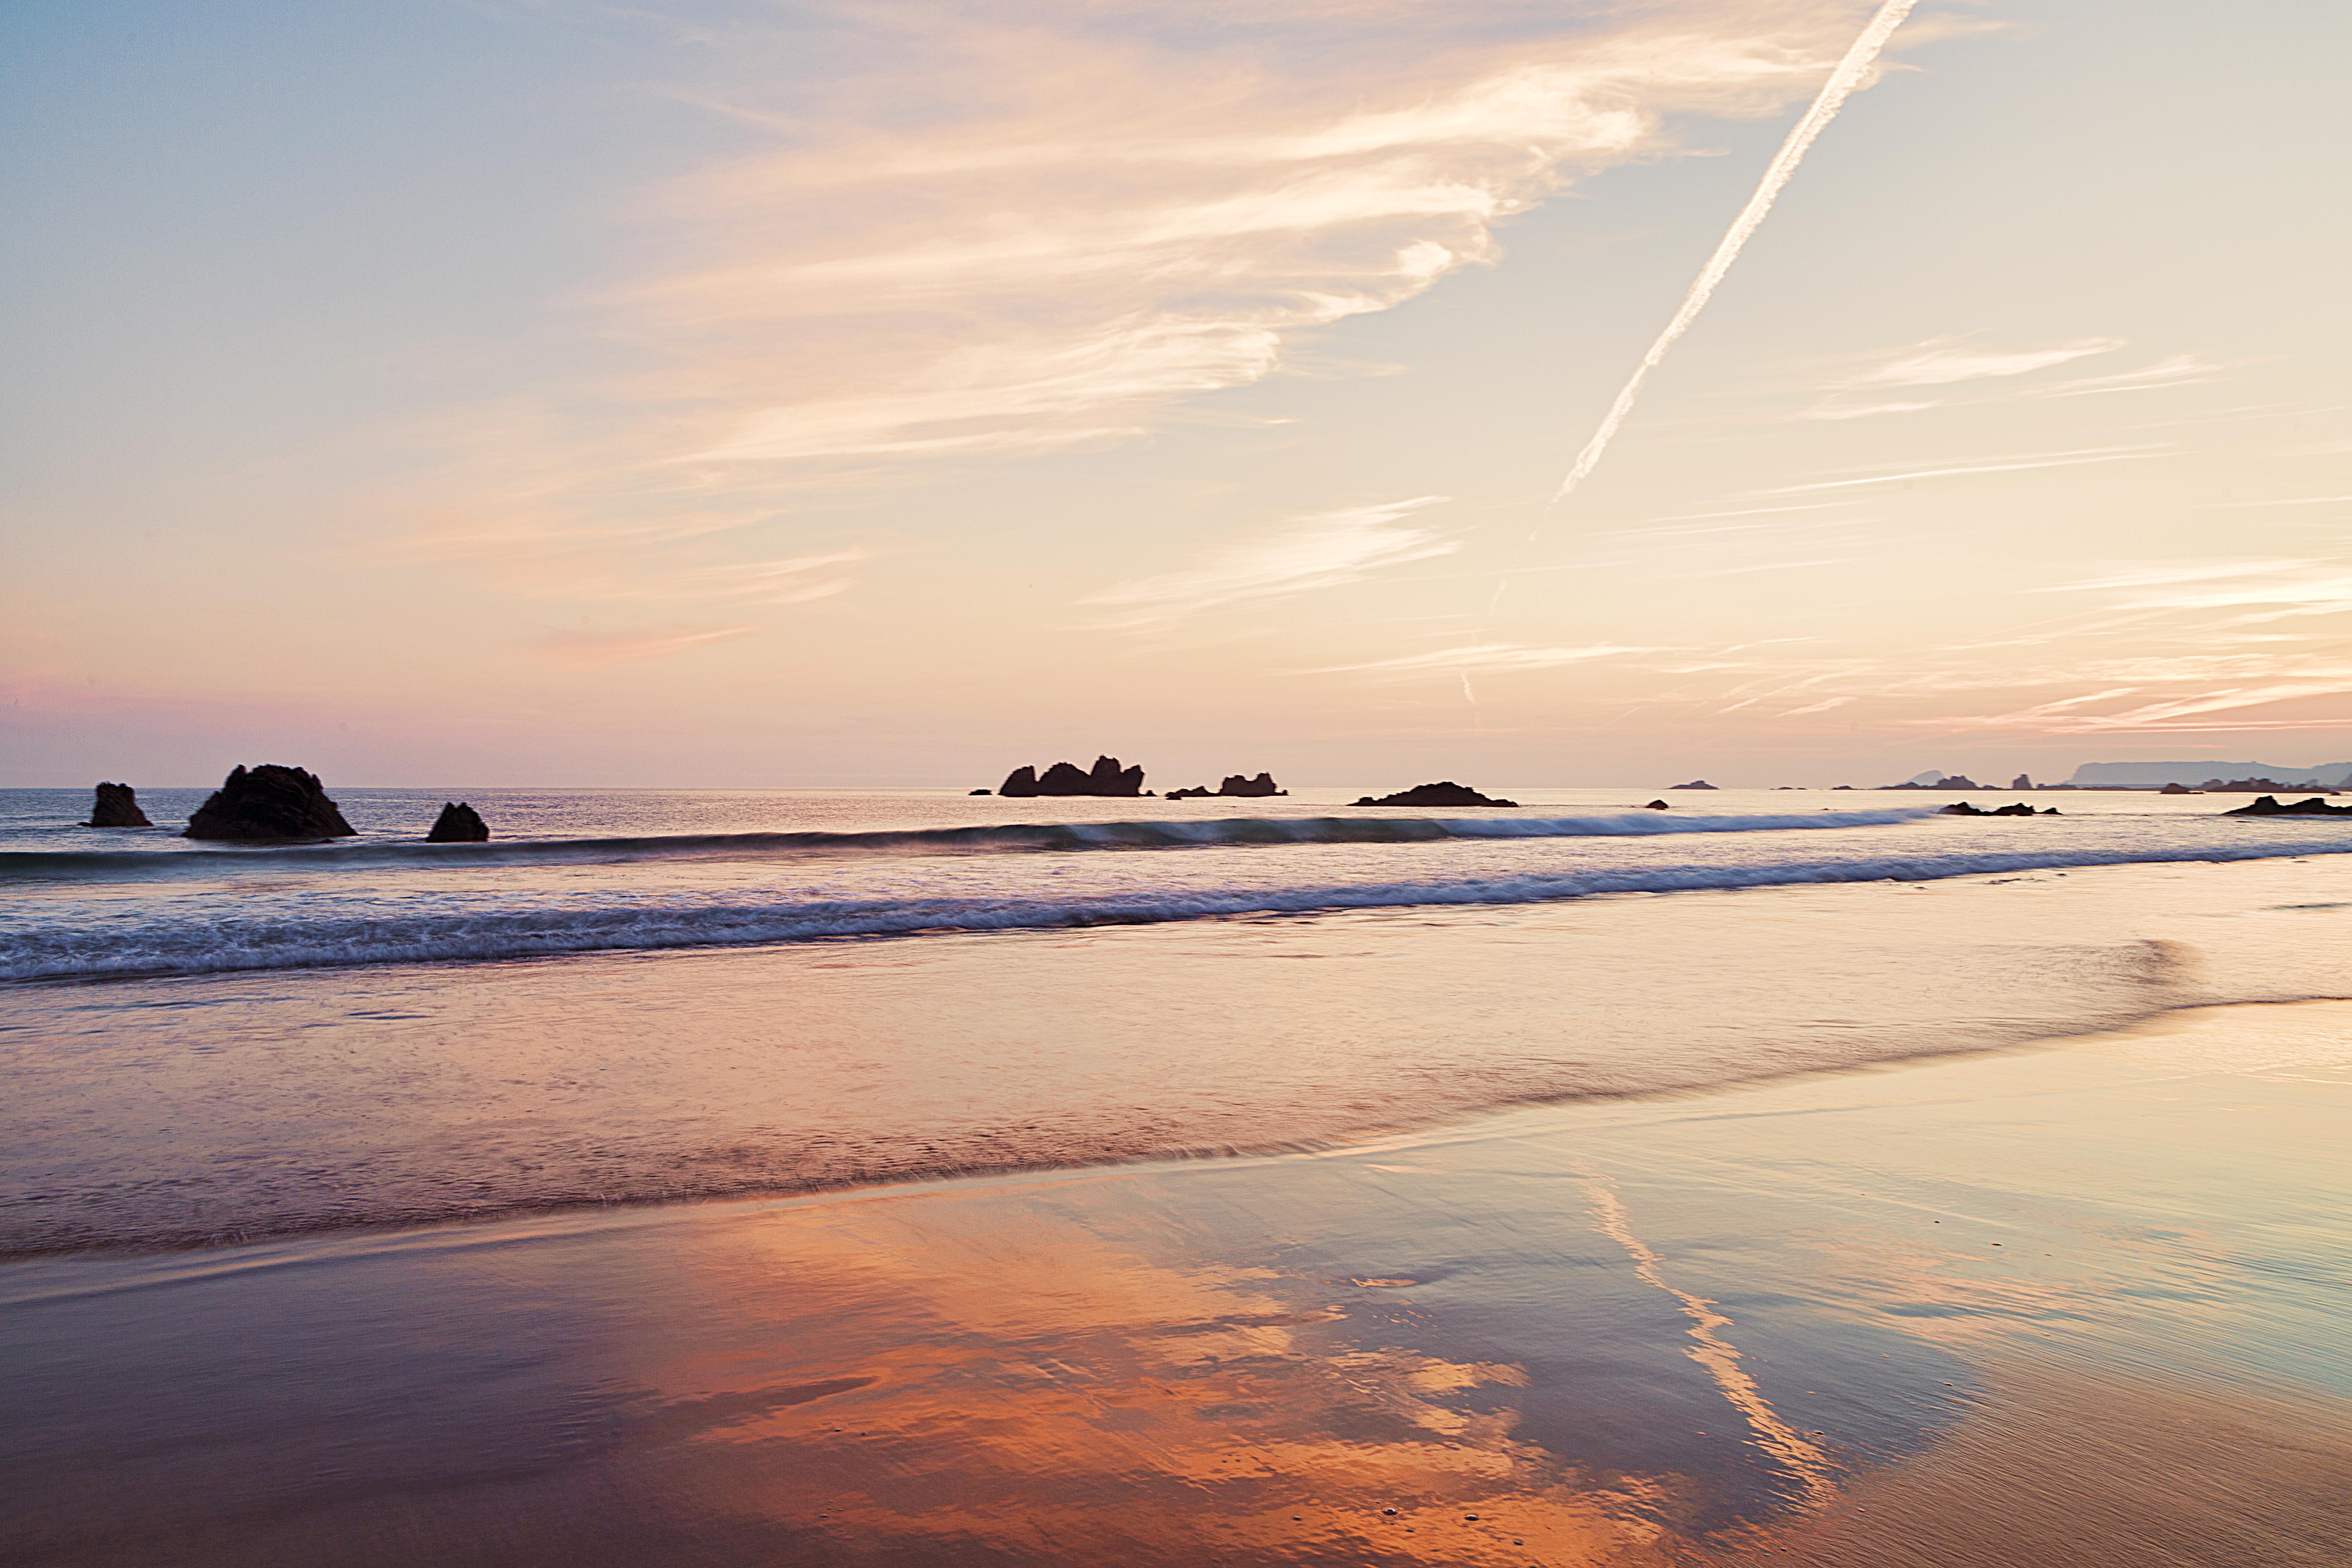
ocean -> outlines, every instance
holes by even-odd
[[[0,1047],[12,1091],[0,1121],[0,1254],[184,1246],[320,1230],[665,1200],[796,1193],[927,1177],[1314,1148],[1533,1103],[1677,1091],[2080,1036],[2189,1007],[2352,996],[2352,830],[2338,821],[2221,817],[2240,797],[2043,792],[2063,815],[2023,820],[1939,816],[1940,794],[1786,792],[1672,793],[1670,811],[1641,809],[1652,791],[1505,788],[1517,809],[1423,812],[1349,806],[1360,787],[1248,801],[1008,799],[944,791],[340,790],[356,839],[281,849],[197,845],[174,836],[203,790],[144,791],[153,830],[84,830],[84,791],[0,791]],[[488,845],[424,845],[440,802],[462,795],[491,823]]]

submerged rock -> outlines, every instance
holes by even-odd
[[[1123,769],[1118,758],[1099,755],[1091,770],[1082,771],[1066,761],[1053,763],[1041,777],[1030,765],[1018,768],[1009,774],[998,792],[1004,796],[1092,796],[1133,797],[1140,795],[1145,771],[1139,764]]]
[[[299,768],[265,763],[249,770],[239,764],[223,784],[192,816],[184,836],[195,839],[260,842],[310,841],[356,835],[314,774]]]
[[[1670,809],[1670,805],[1662,799],[1654,799],[1647,804],[1643,809],[1661,810]]]
[[[2273,795],[2263,795],[2246,805],[2225,811],[2220,815],[2237,816],[2268,816],[2283,815],[2307,816],[2352,816],[2352,805],[2331,806],[2322,798],[2315,796],[2290,805],[2281,805]]]
[[[1991,810],[1979,809],[1967,802],[1963,801],[1939,807],[1939,814],[1975,816],[2033,816],[2039,815],[2061,815],[2055,807],[2043,808],[2039,812],[2029,805],[2021,802]]]
[[[968,792],[971,796],[984,796],[991,795],[993,792],[985,788],[978,788]]]
[[[1181,787],[1168,792],[1164,798],[1171,800],[1199,798],[1213,798],[1215,793],[1203,786]]]
[[[101,782],[95,786],[94,801],[89,820],[81,825],[92,827],[147,827],[152,825],[137,804],[134,788],[128,784]]]
[[[1452,781],[1438,781],[1381,797],[1363,796],[1354,803],[1357,806],[1389,805],[1448,807],[1517,807],[1517,802],[1487,796]]]
[[[427,842],[487,842],[491,836],[481,816],[467,803],[446,803],[427,836]]]

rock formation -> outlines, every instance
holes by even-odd
[[[2190,788],[2177,783],[2168,783],[2156,793],[2169,795],[2183,795],[2203,794],[2203,790]]]
[[[1939,814],[1975,816],[2033,816],[2039,815],[2061,815],[2055,807],[2043,808],[2039,812],[2026,803],[2019,802],[2007,806],[1989,810],[1979,809],[1963,801],[1939,807]]]
[[[1982,789],[1990,786],[1979,785],[1964,774],[1948,774],[1929,784],[1913,780],[1879,787],[1889,790],[1932,790],[1938,791]]]
[[[2282,805],[2273,795],[2263,795],[2246,805],[2225,811],[2220,815],[2237,816],[2268,816],[2283,815],[2309,816],[2352,816],[2352,805],[2332,806],[2320,797],[2314,796],[2291,805]]]
[[[1066,761],[1052,764],[1041,778],[1030,765],[1018,768],[1009,774],[997,793],[1006,796],[1088,796],[1139,797],[1145,774],[1140,764],[1122,769],[1118,758],[1099,755],[1091,770],[1083,772]]]
[[[1702,778],[1668,787],[1675,790],[1696,790],[1713,791],[1718,788]]]
[[[266,763],[249,770],[240,764],[191,817],[184,836],[196,839],[255,842],[311,841],[356,835],[314,774],[298,768]]]
[[[487,842],[491,836],[481,816],[467,803],[446,803],[427,836],[427,842]]]
[[[2029,791],[2035,787],[2029,774],[2021,773],[2012,780],[2011,788],[2015,790]]]
[[[134,788],[128,784],[101,782],[95,786],[95,795],[90,818],[81,826],[94,827],[147,827],[152,825],[137,804]]]
[[[1354,803],[1357,806],[1390,805],[1446,807],[1517,807],[1518,803],[1510,800],[1487,797],[1470,788],[1450,781],[1441,781],[1418,786],[1382,797],[1361,797]]]
[[[1268,773],[1263,772],[1254,778],[1237,774],[1225,776],[1218,789],[1213,792],[1205,786],[1194,786],[1170,791],[1165,798],[1175,799],[1222,797],[1234,798],[1263,798],[1287,795],[1289,792],[1278,787]]]
[[[1669,804],[1662,799],[1654,799],[1647,804],[1644,809],[1660,810],[1665,810],[1670,809]]]

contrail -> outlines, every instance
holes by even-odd
[[[1681,307],[1648,351],[1551,499],[1554,504],[1567,498],[1593,470],[1631,410],[1646,378],[1701,312],[1811,146],[1870,69],[1887,41],[1911,12],[1916,0],[1886,0],[1845,54],[1804,116],[1791,131],[1749,199],[1686,294]]]

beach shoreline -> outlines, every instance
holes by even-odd
[[[6,1468],[38,1509],[16,1510],[9,1555],[43,1563],[723,1561],[748,1552],[803,1562],[2132,1563],[2133,1542],[2205,1540],[2200,1563],[2323,1563],[2352,1470],[2352,1366],[2334,1332],[2352,1269],[2336,1215],[2352,1187],[2334,1139],[2352,1083],[2352,1005],[2219,1008],[2034,1050],[1958,1057],[1680,1096],[1529,1109],[1314,1154],[1157,1164],[320,1237],[204,1252],[26,1259],[0,1268],[0,1330],[28,1378]],[[2024,1468],[2042,1489],[1986,1540],[1963,1516]],[[2261,1465],[2183,1436],[2170,1411],[2211,1435],[2266,1431]],[[2200,1486],[2111,1488],[2133,1458],[2207,1476]],[[2095,1496],[2134,1513],[2086,1540],[2051,1540]],[[2054,1391],[2097,1388],[2114,1415],[2085,1424]]]

